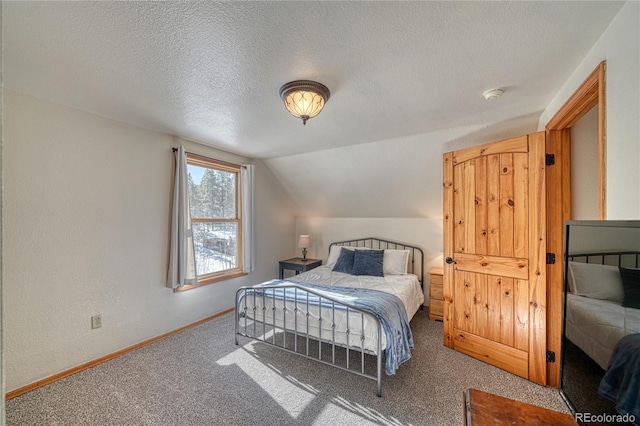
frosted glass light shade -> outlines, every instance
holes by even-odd
[[[307,120],[316,116],[321,112],[326,102],[330,96],[330,92],[327,87],[319,83],[307,80],[298,80],[283,85],[280,90],[280,96],[283,101],[286,108],[294,117],[302,119],[305,125]]]

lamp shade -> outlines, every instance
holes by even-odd
[[[294,117],[302,119],[305,125],[307,120],[316,116],[321,112],[330,95],[329,89],[325,86],[319,83],[307,80],[293,81],[282,86],[280,90],[280,96],[283,101],[286,108]]]
[[[300,235],[298,241],[298,247],[301,248],[307,248],[311,247],[311,240],[309,235]]]

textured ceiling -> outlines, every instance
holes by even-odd
[[[158,131],[192,139],[249,157],[269,158],[462,127],[493,124],[526,116],[536,126],[536,116],[544,109],[620,9],[622,2],[448,2],[3,2],[4,85],[11,89]],[[295,79],[314,79],[328,86],[332,94],[323,112],[305,125],[287,113],[277,93],[281,85]],[[507,90],[499,101],[487,102],[481,96],[485,90],[497,87]]]

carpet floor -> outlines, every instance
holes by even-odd
[[[377,398],[375,381],[341,371],[263,344],[241,339],[239,347],[234,344],[233,312],[8,401],[6,405],[6,425],[15,425],[255,425],[461,425],[463,421],[463,391],[469,387],[563,412],[569,412],[556,389],[543,387],[447,348],[442,345],[442,322],[430,322],[426,311],[419,311],[411,322],[415,346],[410,360],[402,365],[394,376],[383,376],[382,397]]]

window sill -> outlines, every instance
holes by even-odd
[[[174,292],[181,292],[211,284],[243,276],[248,275],[247,273],[240,271],[222,275],[206,278],[200,281],[195,285],[185,285],[181,287],[174,289]]]

